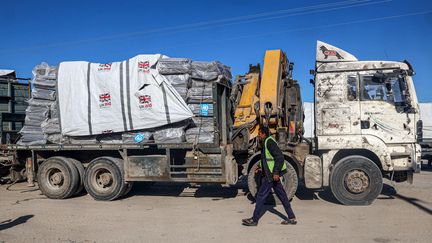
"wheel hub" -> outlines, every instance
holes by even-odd
[[[50,178],[51,183],[56,186],[57,186],[63,183],[64,178],[62,173],[61,172],[57,172],[53,174]]]
[[[104,173],[100,175],[97,179],[98,184],[103,187],[106,187],[112,184],[113,178],[111,174],[109,173]]]
[[[351,192],[356,193],[360,193],[365,191],[369,186],[369,179],[365,172],[360,170],[354,170],[349,172],[348,172],[345,178],[345,182],[347,189]]]

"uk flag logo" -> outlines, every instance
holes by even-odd
[[[139,106],[141,109],[144,108],[151,108],[152,106],[152,100],[150,95],[142,95],[138,97],[139,101]]]
[[[138,71],[146,73],[149,73],[150,69],[150,65],[149,61],[143,61],[145,62],[140,61],[139,63],[138,61]]]
[[[111,97],[109,92],[107,93],[103,93],[99,95],[99,107],[102,108],[107,108],[111,107]]]
[[[106,64],[99,64],[98,69],[98,71],[109,71],[111,70],[112,64],[110,63]]]

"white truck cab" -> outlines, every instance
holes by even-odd
[[[316,65],[314,73],[315,139],[314,153],[316,157],[309,156],[306,160],[305,174],[306,186],[308,186],[308,159],[310,164],[320,158],[322,165],[322,186],[330,186],[335,197],[343,204],[369,204],[381,193],[383,176],[399,183],[408,180],[412,181],[413,172],[419,172],[421,163],[421,149],[418,143],[419,107],[412,78],[414,72],[409,62],[375,61],[360,61],[350,53],[318,40],[316,52]],[[315,183],[309,183],[311,188],[320,186]]]

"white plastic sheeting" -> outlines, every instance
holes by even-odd
[[[303,105],[303,109],[305,117],[304,124],[304,131],[305,129],[304,137],[308,138],[312,138],[314,135],[314,104],[310,102],[304,102]]]
[[[13,74],[14,77],[15,75],[15,70],[12,70],[0,69],[0,76],[5,76]]]
[[[428,139],[432,139],[432,103],[420,103],[420,116],[423,123],[423,138]]]
[[[74,62],[62,62],[59,67],[58,78],[58,96],[62,134],[72,136],[83,136],[153,128],[191,118],[193,114],[177,91],[158,72],[156,65],[162,57],[159,53],[155,55],[139,55],[125,61],[106,64],[84,62],[80,61]]]

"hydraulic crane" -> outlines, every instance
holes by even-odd
[[[255,140],[260,125],[268,126],[279,142],[281,148],[286,149],[300,142],[303,131],[303,117],[302,104],[300,92],[300,87],[297,81],[292,79],[293,63],[290,63],[285,54],[282,50],[267,50],[265,54],[262,73],[260,73],[260,65],[250,65],[248,74],[242,76],[238,76],[235,85],[233,95],[235,109],[234,120],[234,129],[233,136],[234,150],[240,153],[245,152],[251,149],[251,145],[256,144]]]

